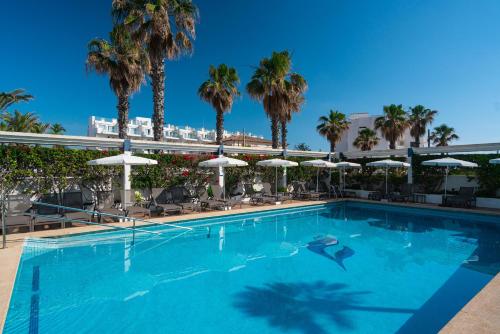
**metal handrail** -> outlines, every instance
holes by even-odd
[[[97,215],[120,219],[131,220],[135,225],[135,222],[143,222],[153,224],[162,224],[157,222],[153,222],[149,220],[139,218],[131,217],[124,215],[118,215],[97,211],[81,209],[69,207],[53,204],[36,201],[30,201],[34,205],[40,205],[50,207],[57,208],[69,211],[73,211],[86,213],[92,215]],[[194,230],[191,228],[175,224],[168,223],[163,225],[171,226],[177,228],[189,230]]]

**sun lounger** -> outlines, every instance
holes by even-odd
[[[413,194],[411,186],[412,185],[404,184],[401,187],[401,191],[399,192],[392,192],[390,193],[388,198],[390,201],[397,202],[408,202],[413,198]]]
[[[119,201],[115,200],[114,193],[111,191],[104,191],[100,192],[97,192],[96,196],[97,200],[94,211],[97,212],[97,220],[99,223],[109,221],[116,222],[120,220],[120,217],[125,217],[126,215],[125,211],[122,209]],[[113,215],[108,217],[106,214]]]
[[[152,202],[157,212],[163,214],[163,215],[168,214],[172,214],[176,213],[178,214],[182,213],[183,208],[180,205],[173,203],[172,193],[163,188],[152,188]]]
[[[34,217],[32,231],[38,226],[42,226],[47,227],[53,225],[59,225],[63,228],[65,226],[64,221],[64,217],[62,211],[59,207],[48,206],[43,204],[50,204],[59,206],[61,205],[58,194],[54,193],[52,194],[43,195],[38,202],[41,204],[34,204],[33,207]]]
[[[449,196],[444,199],[444,205],[447,206],[460,207],[467,208],[476,207],[476,198],[474,194],[474,187],[461,187],[457,195]]]
[[[212,198],[209,196],[208,189],[203,189],[205,190],[202,190],[199,196],[199,206],[200,210],[207,209],[222,209],[226,208],[226,203],[222,201]]]
[[[33,218],[32,205],[28,196],[24,195],[8,195],[6,199],[6,227],[7,231],[18,231],[25,226],[28,230],[32,230],[32,224]],[[0,231],[2,227],[0,223]]]
[[[92,219],[92,213],[84,212],[79,210],[84,210],[88,209],[84,205],[82,192],[76,191],[74,192],[66,192],[62,194],[62,204],[65,208],[62,209],[62,214],[66,220],[65,224],[68,225],[68,224],[72,225],[71,220],[74,220],[90,222]],[[78,210],[72,210],[68,208],[73,208]]]

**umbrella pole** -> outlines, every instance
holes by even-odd
[[[386,174],[385,172],[386,176],[385,174],[386,178],[385,187],[385,193],[387,198],[388,190],[388,167],[386,167]]]
[[[223,192],[223,199],[225,202],[226,198],[226,194],[225,179],[225,173],[223,168],[222,166],[223,182],[223,186],[222,184]]]
[[[277,175],[278,177],[277,173],[278,167],[275,167],[275,193],[276,201],[278,201],[278,194],[277,190],[278,186],[278,182]]]
[[[319,168],[317,168],[317,177],[316,188],[316,192],[318,192],[319,180]]]
[[[447,180],[449,171],[449,167],[446,167],[445,172],[445,181],[444,196],[446,200],[447,194]]]

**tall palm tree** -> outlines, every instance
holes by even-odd
[[[350,123],[347,119],[345,114],[337,111],[330,110],[328,116],[321,116],[318,121],[319,123],[316,128],[319,133],[326,138],[330,143],[330,152],[335,152],[336,145],[340,140],[344,132],[348,130]]]
[[[376,131],[373,130],[368,128],[365,128],[360,131],[359,132],[353,143],[354,146],[358,148],[362,151],[370,151],[375,146],[379,143],[379,139],[377,135]]]
[[[29,94],[25,94],[25,90],[23,89],[16,89],[16,90],[9,92],[0,92],[0,112],[2,112],[6,110],[9,106],[13,104],[21,101],[26,102],[31,100],[35,97]]]
[[[225,112],[230,112],[233,104],[234,98],[240,95],[237,86],[239,83],[239,78],[235,69],[224,64],[220,64],[217,68],[211,65],[209,69],[209,79],[202,83],[198,90],[198,93],[201,99],[211,104],[216,111],[216,130],[217,134],[216,139],[217,144],[222,144],[224,127],[223,125]]]
[[[28,112],[24,114],[17,110],[12,113],[5,111],[1,116],[1,120],[3,121],[4,125],[4,129],[8,131],[19,132],[35,132],[35,130],[39,129],[39,125],[40,123],[38,118],[35,113]]]
[[[116,21],[127,25],[133,32],[134,38],[144,46],[147,51],[151,65],[150,73],[153,91],[153,135],[155,141],[163,140],[165,77],[165,59],[177,59],[180,55],[192,52],[192,41],[195,37],[195,25],[198,15],[198,10],[191,0],[113,0],[113,13]]]
[[[286,50],[281,52],[273,52],[271,57],[262,59],[259,64],[246,87],[247,91],[252,98],[258,101],[262,102],[265,112],[271,120],[272,148],[278,148],[279,144],[279,120],[280,114],[286,107],[286,83],[287,79],[291,74],[291,57]]]
[[[290,121],[291,123],[293,113],[301,112],[300,111],[305,101],[304,93],[307,89],[307,83],[305,79],[300,75],[296,73],[290,74],[290,79],[285,81],[285,91],[283,92],[284,96],[283,97],[285,101],[284,106],[279,115],[279,119],[281,124],[281,140],[282,148],[286,149],[288,145],[287,142],[287,136],[288,132],[287,125]]]
[[[384,115],[377,118],[374,124],[376,129],[381,131],[385,139],[389,141],[390,145],[389,149],[396,149],[396,144],[397,140],[403,136],[404,132],[409,126],[409,124],[406,113],[401,105],[390,104],[392,105],[383,107]]]
[[[89,44],[86,65],[88,71],[94,71],[100,74],[107,74],[109,77],[109,83],[118,100],[117,108],[118,110],[118,116],[119,138],[126,138],[127,134],[128,117],[129,109],[129,98],[134,92],[138,91],[145,78],[145,74],[149,69],[149,62],[146,54],[142,48],[132,39],[130,34],[123,25],[116,25],[110,34],[110,42],[103,39],[93,39]]]
[[[421,105],[417,105],[417,106],[410,108],[408,115],[410,126],[410,135],[414,138],[416,146],[420,148],[420,138],[425,135],[428,124],[429,126],[434,121],[434,117],[437,115],[438,111],[429,109]]]
[[[50,133],[53,134],[58,135],[63,134],[67,131],[66,130],[60,123],[55,123],[51,125],[50,129]]]
[[[455,129],[453,127],[449,127],[445,124],[441,124],[440,126],[434,128],[433,132],[431,134],[430,138],[436,146],[448,146],[448,145],[451,141],[459,139],[459,136],[455,133]]]

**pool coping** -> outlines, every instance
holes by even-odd
[[[85,233],[112,230],[114,225],[122,227],[130,227],[132,223],[126,222],[124,223],[114,223],[107,226],[96,225],[14,234],[8,235],[7,240],[8,244],[6,249],[0,249],[0,278],[0,326],[0,332],[3,331],[23,248],[24,242],[27,238],[41,238],[67,236]],[[442,328],[442,333],[489,333],[493,333],[500,328],[500,274],[498,274]],[[318,201],[296,202],[274,206],[270,205],[264,206],[249,207],[224,211],[212,211],[200,213],[194,213],[180,216],[162,217],[150,219],[146,222],[137,222],[137,226],[151,225],[151,223],[180,223],[197,219],[221,217],[233,215],[302,207],[315,206],[331,203],[352,202],[359,202],[380,205],[426,209],[498,216],[500,217],[500,211],[476,209],[447,208],[434,205],[410,203],[375,202],[368,199],[345,199]]]

